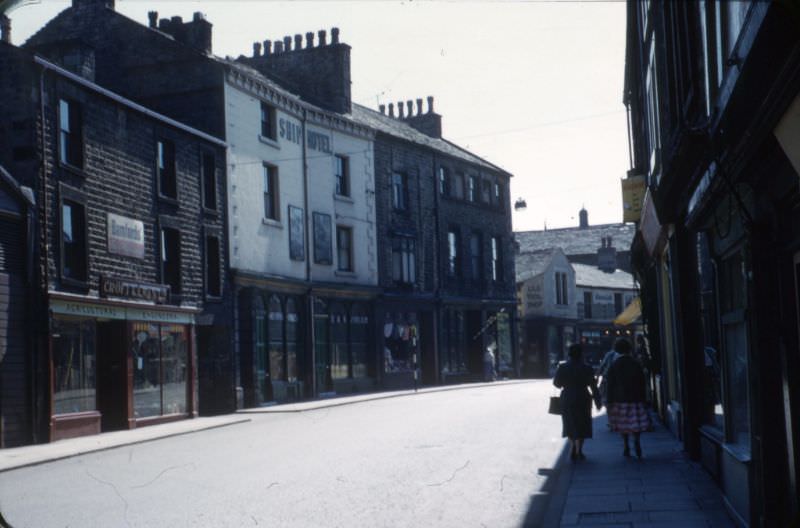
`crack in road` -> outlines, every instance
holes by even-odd
[[[143,484],[132,486],[129,488],[134,489],[139,489],[147,486],[153,483],[157,480],[163,475],[169,471],[177,469],[180,469],[191,466],[191,467],[195,468],[195,463],[189,463],[187,464],[167,467],[159,473],[153,478],[149,481]]]
[[[124,518],[126,525],[130,527],[131,525],[128,519],[129,504],[119,491],[116,486],[116,485],[111,482],[103,480],[99,478],[94,475],[87,469],[85,469],[86,474],[91,478],[97,482],[108,486],[112,488],[112,489],[124,504]]]
[[[464,469],[470,464],[470,460],[467,460],[463,466],[459,468],[456,469],[453,473],[450,478],[438,483],[430,484],[426,486],[433,487],[440,486],[452,481],[455,478],[456,474]]]

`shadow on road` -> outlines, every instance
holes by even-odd
[[[562,510],[567,494],[567,489],[570,478],[568,473],[571,469],[568,465],[569,444],[565,439],[554,468],[539,468],[537,474],[547,477],[541,488],[533,493],[527,513],[522,524],[523,528],[555,527],[559,525]]]

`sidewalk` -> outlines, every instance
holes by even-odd
[[[622,457],[623,445],[620,435],[609,431],[605,414],[594,418],[594,438],[586,441],[584,448],[587,460],[573,462],[569,460],[569,449],[565,450],[560,462],[565,468],[559,479],[566,479],[558,484],[563,493],[560,497],[553,497],[553,508],[561,508],[560,527],[595,526],[620,527],[728,528],[736,526],[726,512],[720,490],[706,471],[697,463],[690,460],[675,437],[657,421],[655,431],[642,435],[643,460]]]
[[[415,395],[424,393],[520,383],[529,383],[531,380],[504,380],[494,382],[465,384],[424,388],[417,391],[411,390],[366,393],[352,396],[340,396],[288,404],[274,405],[256,408],[239,410],[234,414],[210,417],[203,417],[121,431],[110,432],[42,444],[13,448],[0,449],[0,473],[12,470],[90,453],[221,427],[249,422],[248,414],[267,413],[294,413],[352,404],[366,401]]]

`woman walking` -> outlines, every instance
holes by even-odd
[[[612,431],[620,433],[623,439],[624,447],[623,456],[630,457],[629,436],[633,434],[635,454],[639,458],[643,457],[640,441],[640,433],[646,431],[651,427],[650,417],[645,404],[646,396],[646,380],[644,371],[640,363],[631,356],[631,344],[627,339],[621,338],[615,342],[614,348],[620,355],[611,366],[608,373],[608,420]]]
[[[591,403],[593,399],[599,411],[601,406],[599,393],[593,373],[593,369],[584,363],[582,348],[580,344],[572,344],[568,350],[568,361],[559,364],[553,383],[557,388],[561,388],[562,420],[562,436],[571,439],[571,460],[585,459],[583,448],[584,439],[592,437]]]

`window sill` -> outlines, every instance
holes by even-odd
[[[90,288],[89,287],[88,280],[82,280],[66,277],[62,275],[61,278],[61,285],[86,292],[88,292]]]
[[[219,211],[216,209],[211,209],[204,207],[202,209],[204,215],[215,218],[219,217]]]
[[[171,205],[177,207],[179,206],[179,202],[177,198],[164,195],[163,195],[159,193],[158,196],[158,202],[163,203]]]
[[[79,177],[86,179],[88,175],[83,168],[64,162],[59,160],[58,164],[60,168],[67,172]]]
[[[205,301],[209,303],[221,303],[223,300],[223,298],[220,294],[219,296],[215,295],[205,295]]]
[[[356,278],[357,276],[356,272],[355,271],[345,270],[337,270],[334,272],[336,276],[350,278]]]
[[[749,464],[751,461],[751,450],[739,444],[725,443],[721,444],[722,449],[726,452],[733,458],[739,462],[745,464]]]
[[[270,146],[276,149],[281,149],[280,145],[276,139],[269,138],[259,134],[258,136],[258,140],[262,143]]]
[[[353,204],[355,203],[354,199],[351,196],[347,195],[342,195],[334,193],[334,200],[346,203]]]
[[[267,218],[263,217],[265,218],[262,218],[262,224],[268,226],[277,228],[282,229],[283,227],[282,223],[278,220]]]

